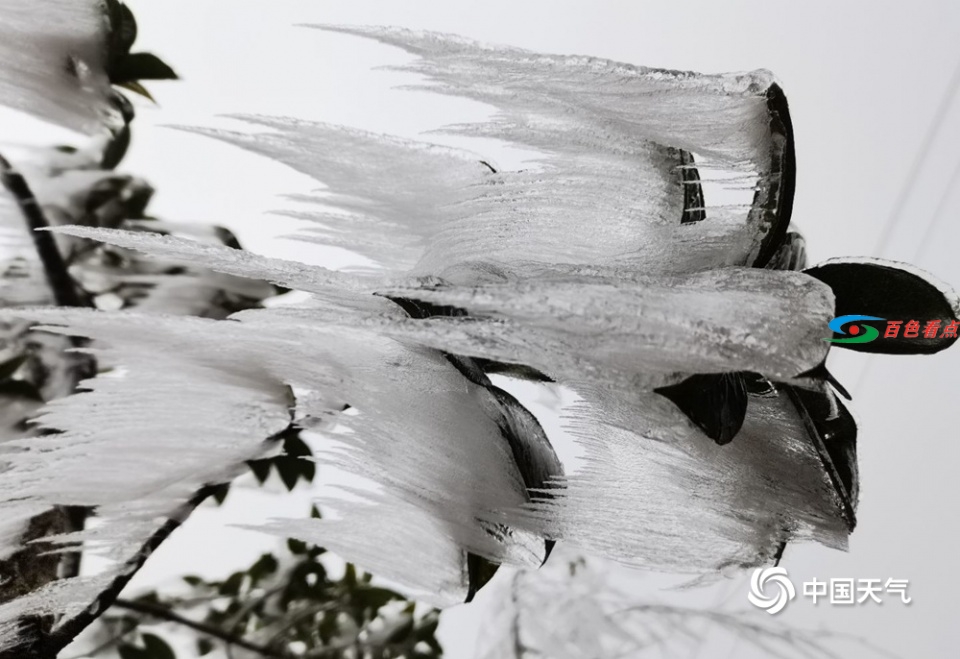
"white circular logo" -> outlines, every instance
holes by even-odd
[[[773,615],[783,610],[789,601],[795,598],[796,592],[794,585],[788,576],[786,569],[781,567],[756,568],[751,578],[750,591],[747,597],[750,603],[759,608],[766,610],[769,614]],[[776,589],[774,594],[768,594],[768,583],[771,587],[770,590]]]

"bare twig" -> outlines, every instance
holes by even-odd
[[[230,645],[234,645],[273,659],[290,659],[289,654],[250,642],[237,635],[225,631],[217,627],[183,617],[164,606],[147,602],[139,602],[122,599],[118,599],[112,604],[116,607],[148,615],[158,619],[179,624],[185,626],[201,633],[218,639]]]

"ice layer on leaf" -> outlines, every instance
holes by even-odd
[[[109,83],[103,67],[107,49],[106,38],[107,21],[102,3],[90,0],[0,0],[0,76],[0,103],[74,130],[91,133],[99,129],[106,115]]]

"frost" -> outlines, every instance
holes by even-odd
[[[762,196],[777,178],[783,138],[773,133],[766,93],[773,80],[767,72],[732,76],[705,76],[640,68],[587,58],[545,56],[507,49],[491,49],[450,37],[388,30],[368,33],[423,56],[408,68],[432,79],[431,90],[464,95],[494,104],[500,112],[490,124],[451,130],[494,137],[543,153],[530,171],[498,172],[478,155],[420,142],[308,121],[243,117],[272,131],[255,135],[195,129],[275,159],[317,178],[327,189],[311,199],[319,209],[297,215],[314,223],[304,239],[351,249],[376,263],[378,268],[344,274],[172,237],[76,226],[57,231],[235,275],[266,280],[315,294],[310,307],[240,313],[238,326],[257,327],[260,347],[251,339],[232,347],[252,360],[282,335],[295,358],[280,369],[277,351],[262,367],[280,382],[310,393],[300,397],[297,417],[325,418],[347,403],[360,413],[340,416],[339,448],[320,457],[374,483],[378,490],[323,503],[336,517],[304,523],[286,522],[274,529],[336,547],[371,570],[449,602],[464,584],[459,562],[433,572],[375,543],[369,519],[388,514],[410,555],[462,556],[467,550],[504,562],[535,563],[537,554],[526,535],[560,538],[632,564],[706,571],[768,560],[788,537],[811,538],[842,547],[848,527],[806,429],[784,395],[751,404],[742,442],[724,454],[668,400],[651,391],[691,374],[751,370],[775,380],[812,386],[800,376],[821,364],[828,348],[821,335],[834,307],[830,288],[802,274],[736,267],[752,264],[772,230]],[[483,392],[449,365],[443,352],[532,367],[581,395],[567,422],[586,451],[587,467],[558,484],[555,499],[531,504],[489,412]],[[699,167],[758,182],[754,205],[732,206],[706,200],[706,221],[682,223],[687,204],[684,152],[699,153]],[[460,311],[424,319],[410,318],[386,298],[411,300]],[[506,522],[516,542],[495,543],[491,525]],[[165,322],[153,337],[157,345],[172,345],[164,333]],[[631,507],[630,530],[622,530],[624,506]],[[769,483],[799,475],[791,484],[772,487]]]
[[[62,126],[87,133],[96,132],[106,114],[109,85],[103,66],[106,22],[100,3],[92,0],[0,0],[0,62],[0,103],[27,112]]]
[[[15,203],[5,192],[0,191],[0,307],[5,308],[12,307],[51,304],[53,300],[42,266],[36,254],[35,248],[20,212]]]
[[[324,209],[319,211],[284,213],[317,224],[301,237],[321,244],[345,247],[371,259],[395,272],[404,272],[415,266],[429,242],[458,213],[453,206],[485,190],[482,184],[490,169],[480,162],[480,156],[446,147],[332,125],[305,121],[245,116],[236,117],[277,131],[252,136],[228,131],[192,128],[187,130],[214,137],[281,161],[325,184],[331,193],[327,196],[307,198]]]
[[[202,486],[231,478],[241,462],[264,454],[264,440],[290,423],[286,389],[278,382],[263,381],[262,374],[223,350],[217,337],[230,332],[234,324],[216,324],[216,333],[202,331],[214,321],[184,320],[184,333],[177,335],[155,318],[137,325],[118,323],[108,315],[91,312],[24,310],[13,313],[56,324],[69,317],[79,328],[105,340],[97,352],[102,365],[122,365],[122,370],[86,382],[87,391],[51,402],[36,421],[42,428],[65,431],[5,442],[0,460],[4,477],[0,483],[0,519],[29,507],[35,510],[64,505],[97,506],[97,524],[81,534],[63,540],[85,540],[85,550],[114,559],[114,567],[92,583],[80,578],[60,581],[0,609],[0,621],[12,621],[25,613],[56,610],[67,601],[83,609],[91,604],[102,589],[102,579],[113,579],[166,519],[175,515]],[[143,349],[160,332],[176,343],[176,350]]]
[[[835,288],[806,274],[762,268],[785,242],[792,182],[786,164],[792,155],[785,101],[769,72],[708,76],[480,45],[454,37],[380,28],[326,28],[382,40],[418,56],[402,69],[425,76],[424,88],[490,103],[498,112],[488,124],[447,127],[456,134],[492,137],[541,154],[525,171],[501,171],[477,154],[355,129],[292,119],[241,117],[268,130],[254,135],[190,128],[288,164],[326,186],[297,217],[310,221],[302,240],[350,249],[375,265],[343,273],[178,237],[109,228],[59,227],[57,235],[96,240],[172,262],[306,291],[313,297],[302,307],[244,311],[222,321],[143,314],[34,310],[3,313],[39,322],[53,331],[90,337],[99,363],[113,368],[88,383],[89,390],[46,406],[36,423],[55,434],[3,443],[0,540],[11,536],[22,517],[47,505],[95,506],[97,522],[71,540],[113,558],[117,575],[164,520],[188,514],[190,501],[204,486],[229,480],[245,461],[276,449],[267,440],[294,420],[331,440],[316,457],[370,483],[324,499],[321,520],[280,520],[263,530],[310,540],[441,605],[461,601],[471,586],[467,554],[510,565],[536,566],[547,556],[546,540],[559,540],[632,566],[711,574],[771,562],[791,540],[812,540],[842,549],[854,521],[856,479],[854,438],[816,424],[845,421],[823,375],[826,323],[835,314]],[[534,417],[490,382],[483,369],[551,380],[579,398],[563,411],[566,428],[580,445],[582,468],[563,477]],[[654,390],[706,373],[753,378],[741,393],[745,419],[734,440],[720,447],[675,402]],[[19,614],[91,603],[104,582],[68,579],[0,609],[0,635]],[[700,189],[701,172],[726,193],[746,187],[753,203],[731,204]],[[186,295],[171,285],[143,309],[183,308]],[[774,263],[797,263],[791,251]],[[146,272],[141,280],[169,284]]]
[[[530,499],[497,422],[497,412],[484,402],[485,390],[468,382],[437,352],[409,348],[374,334],[293,323],[271,312],[248,312],[240,322],[73,311],[23,310],[15,314],[44,323],[49,330],[96,338],[98,362],[117,366],[117,372],[88,382],[92,390],[50,403],[36,423],[63,432],[5,445],[29,450],[10,454],[0,491],[0,508],[23,503],[95,506],[97,525],[64,540],[85,539],[88,549],[122,560],[203,486],[229,480],[238,466],[265,453],[264,440],[285,427],[293,416],[322,418],[349,402],[358,414],[342,417],[339,440],[348,448],[325,455],[323,460],[375,480],[395,508],[408,511],[396,521],[423,535],[418,519],[432,518],[446,542],[460,548],[447,566],[427,565],[398,579],[415,582],[435,571],[460,574],[465,550],[499,561],[530,565],[543,561],[543,543],[519,534],[504,539],[488,532],[502,520],[503,511],[521,507]],[[361,511],[366,504],[343,505],[346,521],[336,527],[340,543],[352,547],[349,532],[370,534]],[[445,601],[463,598],[464,577],[458,576]],[[296,410],[289,409],[289,388],[305,391]],[[90,596],[77,581],[79,599]]]
[[[289,119],[234,116],[274,130],[254,135],[205,129],[191,129],[277,159],[327,185],[329,194],[312,199],[323,209],[295,214],[319,225],[306,234],[308,240],[352,249],[393,270],[417,262],[412,273],[446,276],[465,264],[478,261],[519,277],[532,267],[561,264],[605,264],[647,272],[681,272],[751,262],[771,230],[770,219],[759,206],[734,206],[706,199],[709,222],[679,224],[684,207],[681,149],[704,155],[699,167],[729,176],[724,184],[739,187],[757,185],[761,198],[777,180],[783,138],[772,134],[766,92],[773,80],[769,73],[710,76],[642,68],[592,58],[548,56],[518,50],[489,48],[449,36],[378,28],[329,28],[376,38],[424,56],[404,68],[436,81],[426,89],[468,97],[494,105],[500,113],[488,124],[447,128],[456,133],[493,137],[543,153],[533,170],[495,173],[481,157],[443,147],[331,125]],[[588,229],[591,240],[568,240]]]
[[[543,504],[539,520],[548,535],[564,538],[590,552],[638,567],[703,573],[720,568],[742,568],[770,562],[784,540],[814,540],[836,548],[845,548],[849,526],[839,513],[836,497],[818,454],[793,406],[782,394],[771,398],[752,398],[744,427],[730,445],[721,446],[690,429],[683,416],[665,399],[655,395],[602,392],[602,407],[577,409],[571,428],[587,451],[585,470],[569,478],[553,503]]]
[[[193,263],[220,272],[241,277],[271,281],[276,284],[321,295],[334,295],[338,292],[354,290],[366,290],[354,276],[296,262],[259,256],[252,253],[189,239],[144,232],[135,232],[93,227],[67,226],[55,228],[55,233],[93,239],[177,262]]]
[[[384,294],[466,309],[472,314],[468,320],[439,317],[417,322],[405,322],[390,334],[417,340],[442,350],[500,361],[531,365],[562,381],[590,380],[611,387],[651,389],[664,384],[676,373],[713,373],[748,370],[786,381],[820,364],[827,354],[823,327],[833,316],[833,297],[828,287],[800,273],[729,268],[690,275],[626,276],[543,276],[517,283],[490,284],[483,286],[428,289],[394,288]]]

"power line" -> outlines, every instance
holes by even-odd
[[[895,227],[899,220],[906,203],[917,183],[923,165],[937,135],[946,118],[954,97],[960,86],[960,61],[958,61],[937,109],[927,130],[920,147],[912,163],[906,179],[894,203],[893,208],[885,223],[873,253],[881,257],[891,238]]]
[[[958,61],[935,113],[912,163],[906,179],[897,197],[892,210],[886,221],[873,253],[878,257],[882,255],[892,237],[895,226],[899,223],[903,209],[917,183],[922,167],[926,160],[935,139],[946,119],[954,97],[960,87],[960,61]],[[949,198],[954,183],[960,176],[960,163],[958,163],[938,203],[931,220],[928,224],[913,262],[916,263],[918,258],[925,252],[926,246],[934,234],[935,228]],[[874,361],[869,359],[860,370],[852,389],[860,394]]]
[[[925,255],[928,245],[933,237],[943,215],[949,200],[957,185],[960,184],[960,162],[959,160],[939,200],[930,222],[929,222],[913,260],[916,265],[920,265],[923,256]]]
[[[946,208],[956,184],[960,184],[960,161],[958,161],[946,185],[934,211],[931,219],[928,223],[923,236],[913,258],[910,262],[915,265],[920,266],[922,260],[939,224],[939,220],[945,213]],[[853,390],[859,393],[875,361],[872,359],[867,361],[860,370],[854,383]]]

